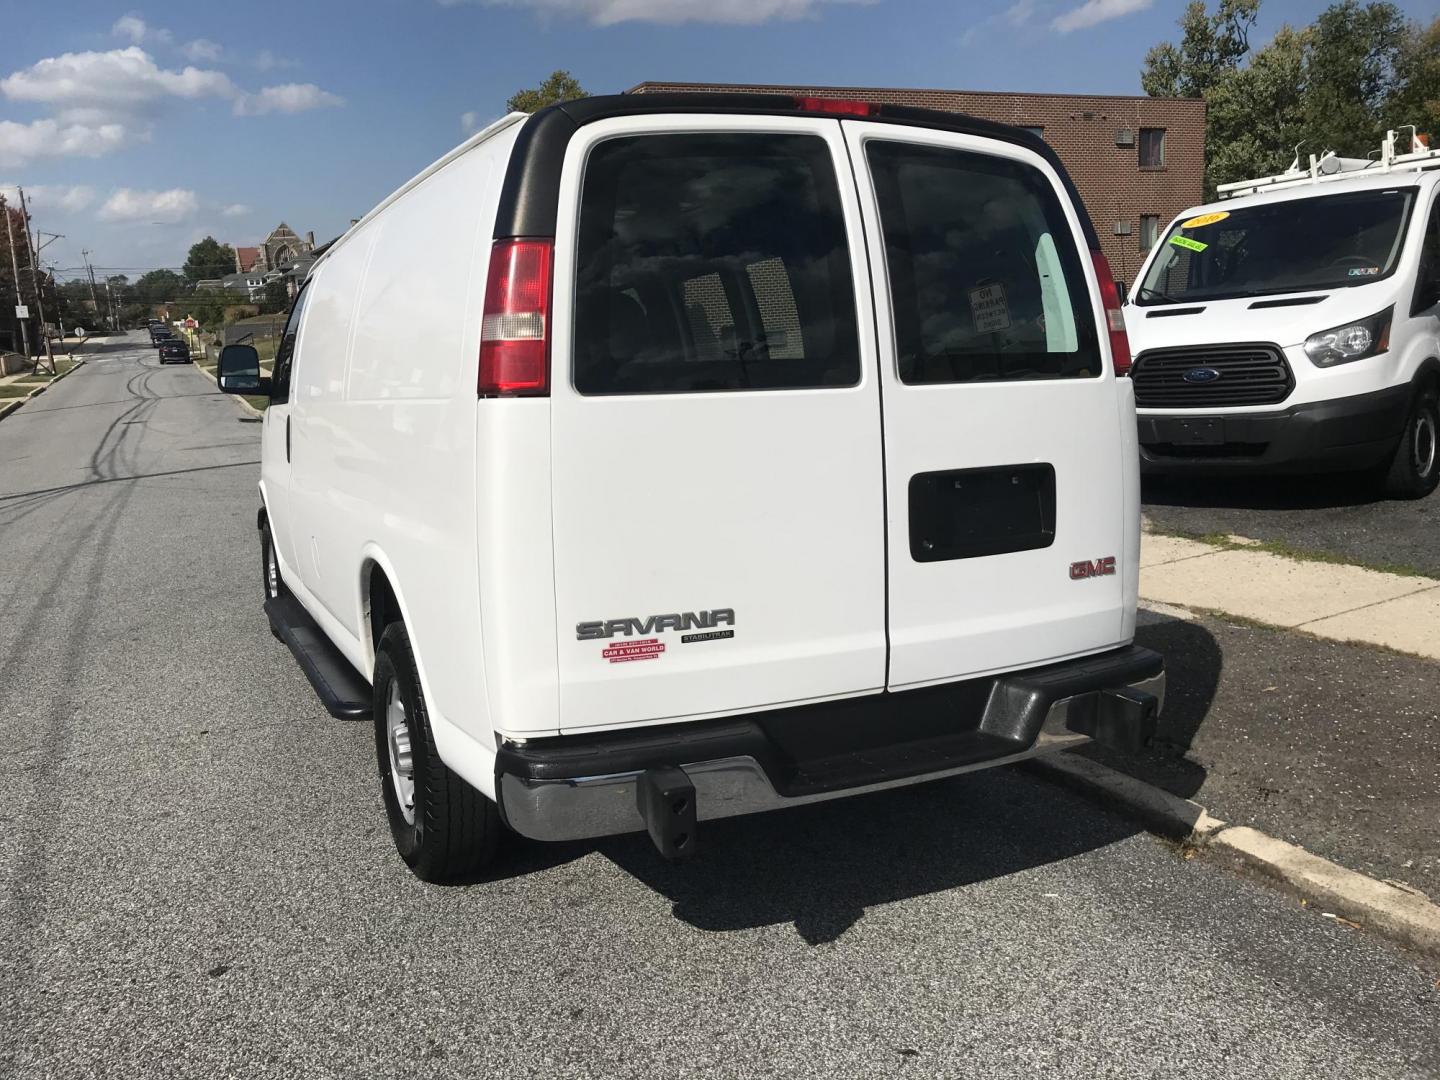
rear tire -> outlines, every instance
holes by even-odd
[[[1383,476],[1382,488],[1387,497],[1401,499],[1417,499],[1430,495],[1440,483],[1440,448],[1437,444],[1437,436],[1440,432],[1440,402],[1437,398],[1437,383],[1430,381],[1423,384],[1416,390],[1403,432],[1393,458]]]
[[[450,770],[437,753],[407,631],[401,622],[386,627],[377,650],[373,687],[373,704],[377,761],[382,795],[393,838],[400,856],[418,877],[429,882],[450,881],[477,873],[493,860],[503,828],[496,805]]]
[[[265,600],[279,600],[289,593],[281,575],[272,532],[267,522],[260,530],[261,542],[261,555],[262,587]]]

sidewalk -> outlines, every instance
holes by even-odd
[[[1142,610],[1136,641],[1166,656],[1168,680],[1166,701],[1152,746],[1138,754],[1123,754],[1091,743],[1077,752],[1178,796],[1193,799],[1230,825],[1249,825],[1372,877],[1406,883],[1440,901],[1440,772],[1440,667],[1427,660],[1173,609],[1165,613]]]
[[[1161,603],[1203,612],[1221,612],[1278,627],[1297,630],[1325,639],[1378,645],[1432,660],[1440,660],[1440,581],[1425,577],[1394,574],[1333,562],[1305,561],[1256,549],[1253,542],[1235,536],[1222,545],[1147,532],[1142,538],[1140,584],[1141,603]]]

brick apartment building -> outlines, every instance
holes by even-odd
[[[646,82],[632,88],[631,93],[679,91],[756,92],[842,98],[954,111],[1030,129],[1051,144],[1071,175],[1090,214],[1116,277],[1131,283],[1157,234],[1177,213],[1203,200],[1205,105],[1197,99],[988,92],[946,90],[701,84]]]

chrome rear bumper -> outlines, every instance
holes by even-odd
[[[912,785],[1015,762],[1082,744],[1094,737],[1106,742],[1126,741],[1138,724],[1147,740],[1165,696],[1164,666],[1156,674],[1092,687],[1049,702],[1038,730],[1028,739],[1010,741],[1015,751],[941,768],[821,790],[788,794],[778,789],[770,771],[755,753],[739,753],[693,760],[672,749],[669,762],[657,759],[653,768],[678,766],[693,789],[693,820],[715,820]],[[527,776],[501,767],[496,787],[503,817],[520,834],[538,840],[572,840],[643,831],[651,824],[642,812],[639,791],[646,769],[641,767],[571,776]],[[1023,706],[1007,699],[1007,681],[998,678],[986,704],[984,724],[992,724],[992,713],[1000,716],[997,726],[1010,725]]]

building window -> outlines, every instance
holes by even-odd
[[[1043,126],[1021,125],[1022,130],[1030,134],[1043,139],[1045,130]]]
[[[1165,129],[1159,128],[1142,128],[1140,132],[1139,147],[1139,167],[1144,168],[1162,168],[1165,163],[1164,151],[1165,135]]]
[[[1139,251],[1148,251],[1153,247],[1158,238],[1158,227],[1159,219],[1158,215],[1141,215],[1140,219],[1139,240]]]

